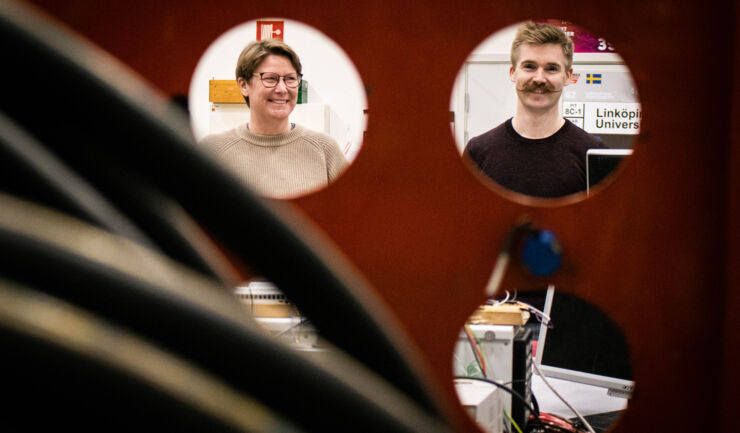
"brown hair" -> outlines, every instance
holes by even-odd
[[[569,69],[572,65],[573,53],[574,45],[572,41],[560,27],[550,24],[528,21],[520,26],[512,43],[510,56],[512,66],[516,67],[519,55],[521,45],[526,44],[537,46],[548,44],[556,44],[561,46],[566,60],[565,70]]]
[[[276,55],[285,57],[289,60],[299,75],[302,73],[302,66],[298,56],[288,44],[276,39],[268,39],[260,41],[252,41],[243,49],[238,58],[235,74],[237,79],[241,77],[250,82],[253,76],[254,72],[268,55]],[[244,97],[248,106],[249,106],[249,97]]]

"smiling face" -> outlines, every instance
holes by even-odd
[[[572,68],[567,67],[566,59],[561,45],[548,43],[542,45],[522,44],[519,48],[517,64],[510,69],[510,80],[515,83],[520,106],[529,112],[546,112],[552,110],[557,110],[557,104],[564,86],[568,85],[572,72]]]
[[[265,72],[275,73],[281,76],[297,73],[288,57],[270,54],[266,57],[256,69],[253,76],[246,79],[240,76],[237,80],[242,96],[249,97],[250,119],[250,126],[276,132],[285,132],[289,127],[289,116],[297,102],[298,88],[287,88],[282,78],[277,85],[271,88],[265,87],[260,79],[259,74]]]

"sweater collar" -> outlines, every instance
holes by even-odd
[[[270,147],[282,146],[293,142],[303,135],[304,129],[301,125],[296,124],[291,130],[283,134],[271,135],[256,134],[248,129],[246,123],[235,128],[238,136],[248,142],[259,146]]]
[[[543,143],[548,143],[552,140],[565,133],[566,130],[570,127],[569,124],[571,123],[566,117],[564,125],[550,136],[542,138],[532,139],[521,136],[513,127],[513,118],[509,118],[505,123],[506,130],[510,135],[521,142],[534,144]]]

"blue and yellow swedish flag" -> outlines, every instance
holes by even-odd
[[[590,74],[590,73],[586,75],[586,83],[589,84],[601,84],[602,80],[602,74]]]

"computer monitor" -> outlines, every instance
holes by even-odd
[[[595,306],[573,295],[557,291],[551,285],[546,292],[542,310],[552,319],[553,327],[549,328],[543,323],[539,326],[535,359],[545,376],[606,388],[608,395],[626,398],[630,398],[634,385],[631,374],[629,350],[625,337],[617,325],[603,312]]]
[[[587,193],[590,193],[590,189],[604,179],[616,169],[625,157],[629,156],[633,153],[633,149],[588,149],[586,156],[586,166],[587,188]]]

